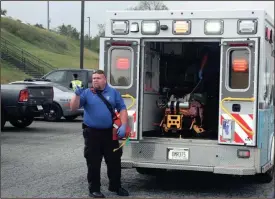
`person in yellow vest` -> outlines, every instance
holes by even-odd
[[[72,90],[75,91],[77,86],[81,88],[82,87],[83,89],[83,86],[82,81],[78,80],[78,74],[73,74],[74,80],[72,80],[70,84],[70,88],[74,89]]]

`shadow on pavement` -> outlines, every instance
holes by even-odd
[[[164,174],[156,176],[146,177],[146,181],[139,183],[139,188],[150,190],[155,190],[155,191],[159,190],[172,191],[185,191],[197,193],[208,193],[219,192],[219,194],[226,194],[235,193],[241,191],[239,190],[244,190],[248,189],[252,191],[259,185],[253,178],[253,176],[243,176],[245,177],[226,175],[221,175],[210,173],[204,172],[182,171],[170,171]],[[273,192],[271,189],[269,194]]]

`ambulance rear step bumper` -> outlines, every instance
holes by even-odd
[[[257,173],[255,168],[249,167],[233,167],[235,168],[229,167],[221,167],[217,166],[213,167],[201,166],[181,165],[165,164],[161,164],[146,162],[140,162],[122,161],[122,168],[134,168],[138,167],[145,168],[167,169],[170,170],[186,170],[193,171],[210,172],[218,174],[237,175],[254,175]]]

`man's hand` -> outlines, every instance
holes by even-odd
[[[125,137],[126,133],[126,124],[123,124],[118,130],[117,135],[118,133],[119,138],[121,138]]]
[[[84,88],[79,88],[81,87],[77,86],[75,92],[76,95],[79,96],[81,95],[84,90]]]
[[[75,92],[75,96],[73,96],[70,102],[70,107],[72,111],[74,111],[78,109],[80,105],[80,96],[83,92],[85,89],[83,88],[79,88],[77,85]]]

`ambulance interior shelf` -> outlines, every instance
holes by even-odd
[[[218,135],[218,131],[219,83],[220,47],[218,42],[214,43],[205,43],[207,42],[197,43],[194,42],[190,43],[185,42],[177,43],[153,42],[144,45],[148,48],[145,51],[145,76],[143,114],[143,136],[171,137],[196,137],[210,139],[216,139]],[[204,73],[204,78],[200,80],[199,72],[203,61],[203,57],[208,53],[208,62],[205,66]]]

